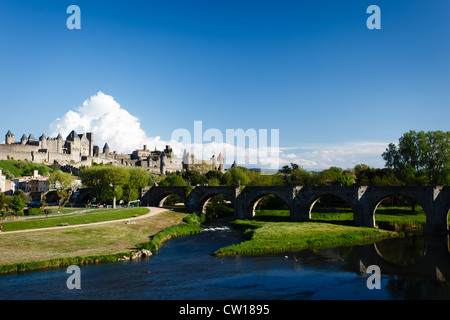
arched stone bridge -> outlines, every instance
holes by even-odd
[[[141,204],[148,206],[161,206],[167,196],[174,194],[179,196],[189,212],[204,212],[208,202],[213,196],[221,194],[230,201],[234,208],[235,217],[241,219],[249,219],[253,217],[257,204],[265,195],[272,194],[284,200],[290,212],[291,221],[307,221],[311,219],[311,210],[314,205],[321,197],[331,195],[336,196],[344,200],[353,211],[353,220],[357,226],[375,227],[375,212],[379,204],[387,197],[394,195],[403,195],[415,201],[424,209],[426,216],[426,232],[447,232],[448,228],[447,216],[450,209],[450,186],[433,187],[429,186],[421,187],[415,187],[353,186],[349,187],[337,186],[248,186],[243,188],[228,186],[213,186],[187,187],[162,187],[158,186],[142,190]]]

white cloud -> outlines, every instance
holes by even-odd
[[[225,157],[226,165],[231,165],[236,158],[238,165],[244,165],[248,167],[260,167],[266,169],[274,169],[273,163],[280,167],[286,164],[296,163],[309,170],[320,170],[335,166],[343,168],[350,168],[362,162],[372,167],[383,167],[384,163],[381,157],[388,143],[384,142],[352,142],[337,144],[318,144],[287,148],[279,148],[277,143],[273,148],[272,142],[268,136],[267,147],[262,148],[255,145],[240,146],[225,140],[226,134],[214,129],[207,131],[200,130],[202,141],[196,141],[194,137],[196,132],[185,129],[177,129],[185,133],[187,139],[172,138],[164,142],[159,136],[149,137],[141,127],[140,120],[125,109],[111,96],[99,91],[98,93],[85,100],[77,109],[68,111],[62,118],[54,119],[49,128],[50,137],[56,137],[60,132],[64,139],[73,129],[78,133],[93,132],[95,144],[102,148],[106,141],[112,150],[121,153],[130,153],[146,144],[149,149],[163,150],[166,145],[171,145],[175,154],[180,157],[185,149],[194,154],[197,159],[209,159],[213,154],[217,156],[221,151]],[[255,159],[256,154],[258,162],[248,160]]]
[[[112,96],[104,94],[100,91],[83,102],[75,111],[71,110],[66,113],[62,118],[58,118],[52,122],[49,128],[50,136],[56,137],[60,132],[64,139],[73,129],[76,133],[90,132],[94,132],[94,142],[101,148],[107,142],[111,150],[115,150],[124,153],[129,153],[138,148],[142,148],[144,144],[151,145],[164,148],[164,141],[160,141],[160,137],[149,138],[142,128],[139,119],[132,115],[118,104]]]
[[[280,158],[280,165],[295,163],[300,164],[304,169],[313,170],[320,170],[335,166],[343,168],[351,168],[358,164],[364,163],[372,167],[384,167],[384,161],[381,156],[390,142],[348,142],[337,144],[321,144],[307,145],[296,148],[282,148]],[[289,151],[290,153],[285,154],[284,151]]]

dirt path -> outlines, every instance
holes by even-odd
[[[150,210],[150,212],[144,215],[142,215],[137,217],[114,220],[104,221],[86,224],[82,224],[65,226],[60,226],[43,228],[31,229],[11,231],[5,232],[1,232],[0,230],[0,235],[3,234],[21,233],[26,232],[40,231],[44,230],[61,229],[88,226],[118,222],[131,221],[149,217],[160,213],[166,211],[170,210],[166,208],[156,207],[144,207]]]

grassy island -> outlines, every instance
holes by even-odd
[[[250,240],[223,248],[213,254],[218,256],[231,255],[253,255],[284,252],[297,251],[307,248],[315,248],[336,246],[360,243],[390,237],[394,237],[398,236],[398,232],[369,228],[357,227],[317,222],[268,222],[236,220],[231,225],[244,231]]]
[[[333,209],[333,213],[328,210],[318,210],[312,213],[312,220],[308,222],[289,222],[289,210],[258,210],[253,220],[235,220],[230,223],[231,226],[244,232],[248,240],[241,243],[222,248],[215,252],[215,256],[236,255],[255,255],[297,251],[308,248],[318,248],[365,243],[402,235],[404,230],[422,229],[425,224],[425,212],[420,208],[413,212],[408,208],[379,208],[376,217],[377,228],[357,227],[353,225],[353,215],[350,209]]]

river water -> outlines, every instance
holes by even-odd
[[[239,232],[226,228],[210,228],[201,233],[182,237],[166,242],[160,250],[148,259],[81,266],[80,271],[81,289],[68,289],[66,283],[69,276],[65,269],[55,269],[14,274],[0,275],[0,300],[66,300],[108,300],[112,299],[129,300],[139,299],[166,300],[243,300],[356,299],[450,299],[450,260],[448,235],[428,237],[420,235],[396,239],[384,240],[375,244],[342,247],[320,250],[305,250],[293,253],[260,256],[216,257],[209,255],[219,248],[244,240]],[[377,265],[382,274],[377,278],[366,270],[371,265]],[[369,289],[367,283],[378,283],[380,288]]]

